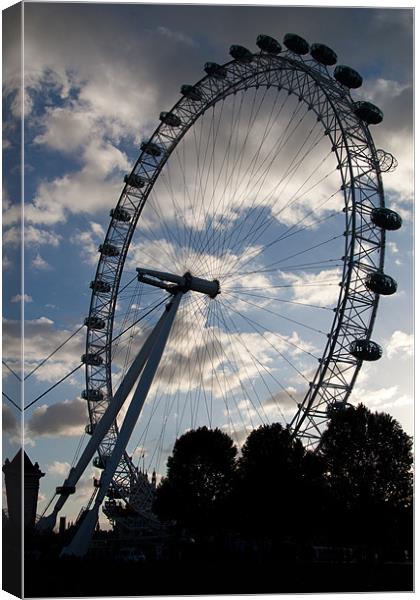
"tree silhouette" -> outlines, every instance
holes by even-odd
[[[320,452],[326,463],[328,481],[332,497],[335,502],[335,511],[336,527],[339,522],[346,522],[348,526],[346,536],[350,535],[360,541],[370,542],[381,540],[383,544],[399,526],[403,522],[407,523],[407,516],[412,504],[412,440],[402,429],[398,422],[388,414],[373,412],[361,404],[356,407],[349,406],[344,410],[331,412],[330,424],[321,437]]]
[[[250,530],[259,534],[276,538],[293,535],[298,536],[310,534],[309,525],[303,516],[321,507],[324,490],[323,467],[322,460],[311,452],[306,452],[300,440],[293,437],[291,431],[283,428],[280,423],[262,426],[250,433],[242,449],[242,455],[238,462],[237,504],[243,509],[238,513],[243,531]]]
[[[154,509],[161,518],[174,521],[199,533],[217,529],[226,517],[227,513],[227,506],[232,488],[235,465],[235,458],[237,450],[230,437],[217,428],[213,430],[204,427],[184,433],[175,443],[172,456],[167,459],[167,477],[163,479],[157,489]]]

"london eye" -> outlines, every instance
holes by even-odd
[[[230,49],[231,60],[223,64],[205,63],[204,76],[196,83],[182,85],[179,101],[160,113],[158,127],[141,144],[139,158],[124,179],[124,187],[115,208],[111,210],[108,230],[99,250],[98,266],[91,284],[91,303],[86,319],[85,388],[82,392],[90,418],[85,430],[90,439],[80,459],[58,491],[58,500],[44,523],[51,526],[90,461],[101,471],[91,506],[65,554],[85,554],[101,504],[110,521],[153,529],[160,526],[151,508],[156,477],[164,473],[166,458],[177,436],[200,425],[223,428],[239,446],[250,430],[263,423],[280,422],[310,448],[316,447],[332,411],[345,409],[363,361],[379,360],[383,350],[372,338],[379,298],[397,291],[397,282],[384,271],[385,234],[402,226],[400,215],[386,207],[381,174],[394,169],[397,161],[384,150],[375,148],[370,129],[383,121],[382,111],[368,101],[352,99],[351,91],[362,87],[362,76],[349,66],[338,64],[335,51],[321,43],[310,44],[296,34],[285,34],[282,44],[265,34],[257,37],[258,52],[234,44]],[[155,472],[152,484],[145,472]]]

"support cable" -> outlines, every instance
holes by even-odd
[[[26,410],[38,401],[65,380],[78,370],[78,369],[84,365],[82,361],[81,363],[66,375],[54,384],[39,396],[32,401],[23,409]],[[167,301],[167,298],[165,298],[156,305],[149,311],[141,317],[128,328],[122,332],[117,336],[113,339],[111,343],[121,336],[129,329],[135,325],[140,321],[146,317],[154,310]],[[97,353],[98,355],[105,351],[106,347]],[[8,399],[15,404],[9,397]]]
[[[22,381],[21,377],[7,364],[5,360],[2,360],[2,364],[19,380],[17,381]]]
[[[2,390],[2,395],[10,402],[20,411],[22,411],[21,407],[11,398],[3,391]]]

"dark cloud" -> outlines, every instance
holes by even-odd
[[[59,402],[50,406],[45,405],[37,408],[27,423],[27,436],[32,437],[43,436],[47,437],[70,436],[76,436],[81,434],[88,418],[87,411],[86,402],[78,398],[74,400]]]
[[[2,425],[3,433],[8,435],[13,438],[20,436],[20,422],[16,415],[17,411],[4,404],[2,406]]]

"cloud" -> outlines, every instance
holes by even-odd
[[[55,475],[61,477],[65,477],[68,475],[70,468],[70,463],[66,462],[55,461],[47,467],[47,473],[51,475]]]
[[[193,39],[181,32],[171,30],[162,26],[157,27],[157,32],[164,37],[189,46],[197,46],[197,43]]]
[[[83,432],[83,427],[88,421],[86,401],[78,398],[72,400],[65,400],[49,406],[45,404],[34,409],[33,413],[27,423],[27,435],[33,438],[42,437],[65,437],[80,436]]]
[[[299,274],[285,271],[281,273],[282,279],[292,285],[293,295],[293,301],[323,306],[335,305],[338,297],[338,285],[341,279],[341,271],[338,269],[326,269],[315,273],[303,272]]]
[[[49,245],[55,247],[59,246],[61,236],[32,226],[25,226],[24,235],[25,246],[32,246]],[[20,245],[22,240],[22,228],[15,226],[8,229],[3,236],[3,243],[6,245]]]
[[[44,260],[38,252],[35,257],[31,262],[32,267],[38,270],[42,271],[46,271],[51,269],[52,268],[47,261]]]
[[[99,258],[98,250],[99,244],[105,239],[105,232],[103,228],[100,224],[94,222],[90,222],[89,229],[83,231],[78,230],[70,237],[70,241],[79,248],[80,255],[84,261],[91,265],[96,265]]]
[[[414,338],[413,334],[406,333],[397,329],[392,335],[388,342],[385,344],[386,348],[387,357],[390,358],[397,356],[404,359],[407,358],[412,357],[414,352]]]
[[[23,301],[25,303],[32,303],[33,301],[33,299],[31,295],[25,294],[21,295],[19,294],[12,297],[11,300],[12,303],[18,303]]]
[[[92,214],[114,206],[122,190],[122,177],[121,172],[129,170],[129,163],[125,154],[110,143],[99,140],[93,140],[84,149],[82,156],[84,163],[82,168],[70,176],[66,174],[49,181],[44,181],[39,185],[32,203],[26,206],[25,213],[26,219],[33,223],[41,223],[52,225],[65,221],[69,213]],[[118,177],[112,175],[115,171],[119,173]]]
[[[16,416],[16,411],[7,405],[3,403],[2,406],[2,424],[3,432],[8,435],[11,441],[20,440],[21,436],[20,422]]]
[[[68,338],[74,332],[64,329],[60,330],[56,328],[54,321],[46,317],[42,317],[32,320],[28,319],[25,323],[25,372],[28,373]],[[55,382],[80,363],[80,357],[85,349],[84,331],[77,334],[58,352],[32,375],[39,381]],[[19,364],[21,349],[21,324],[18,320],[3,319],[3,357],[13,366]]]

